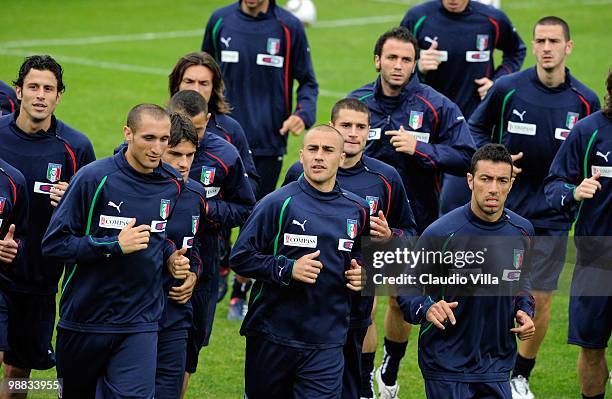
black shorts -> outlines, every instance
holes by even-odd
[[[173,330],[169,331],[165,330],[160,331],[158,335],[157,352],[157,361],[155,381],[155,396],[160,399],[169,398],[179,398],[182,390],[184,375],[186,355],[187,333],[187,329],[183,330]]]
[[[341,399],[342,377],[344,365],[344,359],[341,347],[325,349],[307,349],[284,346],[267,340],[263,337],[247,336],[246,341],[245,368],[245,397],[250,399],[277,398],[309,399],[313,398],[322,399]]]
[[[346,398],[346,399],[359,397],[361,382],[361,375],[362,367],[361,358],[363,342],[367,333],[368,327],[363,327],[359,328],[349,328],[347,336],[347,340],[343,348],[344,364],[342,394],[342,398]]]
[[[452,399],[474,398],[485,399],[512,399],[511,387],[509,381],[499,382],[484,382],[480,383],[470,382],[465,382],[443,381],[425,379],[425,386],[426,398],[431,399],[445,398]]]
[[[8,306],[8,344],[10,348],[4,355],[4,363],[23,369],[46,370],[55,367],[55,355],[52,345],[53,330],[55,322],[56,308],[55,295],[36,295],[6,291],[5,296]]]
[[[8,330],[9,310],[8,301],[3,291],[0,289],[0,352],[4,352],[9,350],[8,337]]]
[[[532,290],[541,291],[553,291],[557,289],[559,277],[562,271],[565,262],[567,246],[568,231],[562,230],[535,228],[535,239],[532,252],[531,277],[531,286]]]
[[[592,296],[571,296],[569,307],[568,343],[588,349],[604,349],[608,346],[608,342],[612,332],[612,297]]]
[[[193,322],[192,326],[189,330],[187,344],[185,371],[191,374],[196,372],[198,364],[199,355],[201,348],[208,345],[212,330],[217,303],[218,283],[218,273],[206,281],[202,281],[202,286],[194,291],[191,300],[193,311]]]
[[[153,399],[155,392],[155,384],[158,332],[141,332],[124,334],[116,333],[82,333],[58,328],[57,339],[57,376],[62,379],[63,399],[99,398],[118,398]]]

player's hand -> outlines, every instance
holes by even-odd
[[[195,273],[189,272],[187,277],[180,286],[174,286],[170,288],[168,298],[179,304],[184,304],[189,301],[192,295],[195,286],[197,281],[197,277]]]
[[[602,190],[601,184],[598,180],[602,174],[598,170],[594,175],[589,178],[583,180],[580,185],[575,188],[574,193],[574,199],[577,201],[581,201],[584,199],[588,199],[593,198],[597,190]]]
[[[443,300],[441,300],[430,307],[427,312],[426,316],[426,320],[430,322],[440,329],[445,331],[445,327],[443,323],[448,319],[452,325],[456,325],[456,320],[453,313],[453,309],[457,308],[459,302],[453,302],[449,303]]]
[[[296,136],[302,133],[305,128],[305,124],[301,117],[294,114],[292,114],[284,121],[280,130],[280,134],[284,136],[290,131]]]
[[[516,314],[516,321],[519,326],[511,329],[510,332],[518,334],[519,340],[529,340],[534,336],[535,332],[535,326],[532,319],[522,310],[518,310]]]
[[[146,249],[148,246],[151,226],[143,224],[135,227],[134,228],[136,220],[134,217],[120,232],[118,238],[119,244],[124,254],[127,254]]]
[[[357,292],[362,290],[364,285],[365,277],[365,270],[359,265],[355,259],[351,259],[351,264],[349,270],[345,271],[345,276],[349,282],[345,285],[351,290]]]
[[[400,126],[400,130],[385,131],[385,135],[392,136],[390,142],[394,147],[397,152],[407,153],[405,154],[413,155],[416,149],[417,141],[413,135],[409,133],[404,130],[403,126]]]
[[[492,86],[494,82],[490,79],[486,77],[483,77],[479,79],[475,79],[474,82],[479,86],[477,90],[481,100],[485,97],[488,91]]]
[[[522,168],[519,168],[516,164],[516,162],[523,158],[523,152],[519,152],[518,154],[511,155],[511,156],[513,163],[512,178],[515,178],[522,172]]]
[[[383,212],[379,210],[378,217],[374,216],[370,216],[370,235],[375,239],[387,239],[392,236],[392,232],[385,217]]]
[[[179,280],[186,279],[190,272],[190,268],[189,259],[183,255],[187,252],[188,247],[184,247],[177,250],[168,258],[167,263],[167,267],[171,274],[174,278]]]
[[[67,182],[58,182],[52,186],[50,193],[50,200],[51,204],[53,207],[57,207],[59,203],[66,191],[69,185]]]
[[[298,281],[310,284],[314,284],[319,275],[323,265],[320,261],[315,260],[320,254],[320,250],[305,255],[298,259],[295,263],[293,267],[292,276],[293,279]]]
[[[15,225],[11,224],[7,233],[3,240],[0,240],[0,262],[7,263],[12,263],[16,256],[18,251],[18,243],[14,239]]]
[[[429,48],[430,49],[420,51],[420,57],[418,61],[418,68],[421,73],[426,73],[432,70],[437,70],[441,62],[442,52],[437,50],[438,42],[434,41]]]

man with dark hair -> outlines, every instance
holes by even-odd
[[[418,50],[416,40],[405,27],[397,27],[379,36],[374,51],[374,63],[379,75],[376,81],[352,92],[349,96],[359,99],[367,105],[371,113],[370,131],[365,154],[395,167],[401,176],[416,219],[417,232],[421,232],[437,218],[441,173],[446,172],[463,176],[468,170],[469,160],[474,150],[474,144],[464,119],[457,106],[445,97],[429,87],[420,83],[413,75],[416,67]],[[388,324],[396,327],[386,330],[384,368],[376,373],[381,396],[394,398],[399,388],[396,382],[400,361],[404,356],[411,327],[402,321],[401,311],[393,306],[392,313],[397,321]]]
[[[303,25],[296,17],[278,5],[275,0],[251,0],[238,2],[214,11],[208,22],[201,49],[212,55],[220,65],[227,88],[226,93],[229,101],[234,108],[233,115],[245,130],[254,156],[255,165],[262,179],[257,199],[261,198],[275,189],[282,166],[282,159],[286,152],[288,131],[298,134],[315,123],[318,88],[313,69],[309,47]],[[297,103],[293,108],[293,81],[298,80]],[[264,110],[259,113],[252,110]]]
[[[448,97],[457,104],[465,117],[469,118],[475,109],[497,78],[520,70],[526,55],[526,46],[505,13],[491,6],[468,0],[431,0],[411,8],[404,17],[401,24],[409,29],[418,40],[421,51],[417,70],[420,80]],[[445,213],[468,202],[471,194],[464,177],[445,174],[443,180],[441,198],[441,212]],[[502,62],[496,69],[494,61],[494,52],[496,48],[503,52]]]
[[[119,397],[133,397],[152,398],[154,394],[158,326],[163,310],[162,266],[166,263],[175,278],[184,279],[189,271],[189,260],[184,256],[186,248],[175,251],[166,238],[166,225],[174,209],[183,185],[177,172],[161,162],[170,134],[170,118],[165,110],[153,104],[142,104],[133,108],[123,131],[128,145],[113,156],[94,162],[78,172],[53,215],[42,243],[43,255],[65,262],[66,271],[62,289],[57,339],[57,374],[62,380],[62,398]]]
[[[231,143],[237,148],[249,178],[252,190],[257,199],[260,179],[254,164],[252,153],[243,130],[239,123],[227,114],[231,109],[224,96],[225,85],[222,76],[220,67],[211,55],[205,52],[194,52],[185,55],[178,60],[169,77],[169,91],[171,96],[181,90],[195,90],[203,96],[209,105],[210,119],[206,127],[208,131],[218,135]],[[239,278],[234,278],[230,303],[228,318],[241,320],[243,316],[243,309],[245,305],[246,295],[250,286],[250,281],[243,281]],[[229,273],[228,259],[231,248],[231,232],[228,228],[223,234],[223,254],[220,267],[219,302],[227,291],[227,280]]]
[[[255,168],[251,151],[243,129],[235,119],[227,115],[230,111],[230,107],[224,96],[225,85],[219,66],[212,56],[205,52],[194,52],[185,55],[178,60],[169,76],[169,93],[172,98],[180,90],[195,90],[206,100],[211,115],[206,127],[208,131],[216,134],[225,139],[237,148],[246,169],[254,193],[257,193],[260,178]]]
[[[503,207],[512,186],[512,158],[502,145],[490,144],[478,149],[472,158],[470,174],[466,175],[472,194],[471,202],[443,216],[425,230],[414,248],[440,252],[445,256],[473,251],[476,260],[466,264],[437,262],[422,263],[417,271],[419,281],[425,281],[433,275],[446,276],[476,274],[491,275],[498,279],[497,284],[491,277],[491,285],[477,284],[468,287],[449,284],[432,284],[418,296],[398,296],[398,302],[407,321],[421,325],[419,340],[419,366],[425,380],[426,398],[488,398],[511,399],[509,376],[516,353],[515,333],[522,340],[531,339],[534,333],[533,315],[534,299],[529,293],[528,262],[533,232],[532,223]]]
[[[225,140],[205,129],[209,117],[207,103],[199,93],[192,90],[184,90],[176,93],[170,101],[170,111],[186,113],[197,129],[199,142],[189,176],[195,181],[199,181],[204,187],[208,206],[208,218],[212,227],[203,234],[205,252],[201,254],[204,272],[197,284],[192,297],[194,316],[193,327],[190,331],[188,340],[184,384],[185,391],[190,375],[196,372],[200,349],[208,344],[211,335],[218,294],[220,248],[219,236],[224,230],[243,225],[256,201],[247,178],[243,164],[235,147]]]
[[[555,156],[546,183],[545,192],[551,207],[565,213],[574,220],[574,238],[577,250],[577,259],[573,277],[569,309],[569,332],[568,343],[580,346],[578,361],[578,372],[583,398],[592,399],[604,399],[608,374],[605,353],[612,330],[612,297],[609,286],[611,278],[610,261],[612,257],[609,242],[612,231],[612,160],[609,156],[612,149],[612,70],[607,77],[607,93],[604,110],[594,113],[578,122]],[[607,285],[604,290],[601,284]]]
[[[340,187],[357,195],[368,202],[370,217],[370,236],[387,239],[393,236],[412,236],[416,234],[416,223],[400,176],[394,168],[375,159],[363,155],[368,135],[370,123],[370,113],[366,104],[354,98],[346,98],[337,102],[332,109],[330,125],[337,129],[344,137],[344,148],[345,158],[341,163],[337,173],[337,180]],[[363,390],[370,390],[369,377],[373,368],[373,361],[376,344],[375,325],[371,319],[375,298],[371,296],[367,297],[355,294],[352,299],[351,316],[347,341],[344,347],[344,355],[345,363],[342,394],[343,398],[369,397]],[[297,180],[304,172],[303,165],[298,161],[288,170],[283,186]],[[374,329],[374,343],[370,342],[362,360],[362,348],[366,334],[370,329]],[[365,376],[365,388],[361,380]]]
[[[600,107],[596,94],[572,76],[566,66],[566,58],[572,53],[573,41],[567,40],[566,23],[560,23],[558,17],[546,17],[534,25],[533,50],[537,65],[524,71],[499,78],[469,120],[471,132],[478,146],[493,142],[502,143],[511,153],[516,166],[514,187],[508,199],[507,207],[533,222],[537,236],[556,237],[535,241],[532,281],[533,293],[536,299],[536,335],[533,340],[520,344],[512,382],[515,399],[533,399],[528,382],[537,354],[545,336],[551,314],[552,293],[557,287],[558,279],[564,264],[568,231],[571,227],[571,219],[549,206],[544,193],[544,181],[557,151],[579,119],[597,111]]]
[[[15,90],[4,82],[0,80],[0,116],[12,113],[19,107],[19,104],[16,95]]]
[[[65,89],[62,67],[49,55],[35,55],[24,59],[15,82],[16,95],[20,102],[14,113],[0,118],[0,153],[3,159],[21,172],[26,180],[29,209],[25,239],[25,260],[8,269],[0,268],[0,284],[9,297],[10,306],[9,335],[10,349],[4,355],[4,378],[28,378],[32,369],[48,369],[54,367],[55,359],[51,343],[55,318],[55,295],[63,267],[62,262],[44,257],[41,253],[41,240],[47,227],[53,211],[60,201],[71,179],[80,168],[93,161],[95,157],[92,144],[86,136],[56,118],[54,111]]]
[[[230,265],[238,274],[256,279],[247,312],[240,333],[246,337],[245,380],[245,396],[252,399],[269,398],[338,398],[342,389],[343,359],[342,349],[348,332],[351,303],[351,292],[361,290],[362,271],[356,260],[360,250],[360,238],[369,231],[369,207],[364,200],[340,188],[336,182],[336,174],[343,157],[344,139],[338,131],[329,125],[321,125],[313,128],[305,135],[300,155],[304,170],[303,177],[277,190],[259,201],[243,228],[232,251]]]
[[[201,235],[207,221],[207,216],[204,186],[188,177],[198,144],[198,138],[196,129],[187,116],[172,112],[170,135],[168,146],[162,157],[162,161],[173,167],[180,173],[184,183],[184,187],[176,204],[172,217],[168,222],[166,229],[168,238],[175,248],[187,248],[185,256],[190,259],[190,272],[186,279],[175,279],[168,269],[163,270],[164,292],[167,296],[163,313],[160,322],[157,347],[157,361],[155,383],[155,398],[179,398],[182,391],[185,369],[188,334],[192,326],[192,305],[190,299],[196,282],[202,271],[201,251],[209,249],[201,247]]]

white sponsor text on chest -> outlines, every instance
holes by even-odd
[[[602,166],[592,165],[591,169],[592,175],[593,175],[598,172],[600,173],[601,177],[612,178],[612,166]]]
[[[508,129],[507,129],[509,133],[525,135],[536,136],[536,131],[537,125],[533,124],[526,123],[522,123],[509,121],[508,124]]]
[[[285,246],[290,246],[310,248],[317,248],[317,236],[309,235],[304,235],[285,233],[284,236],[284,242],[283,242]]]

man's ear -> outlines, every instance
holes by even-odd
[[[467,175],[466,176],[468,185],[471,191],[473,191],[473,185],[474,177],[471,173],[467,173]]]
[[[133,133],[132,129],[127,126],[124,126],[123,130],[124,138],[125,138],[127,142],[131,142],[133,139]]]

